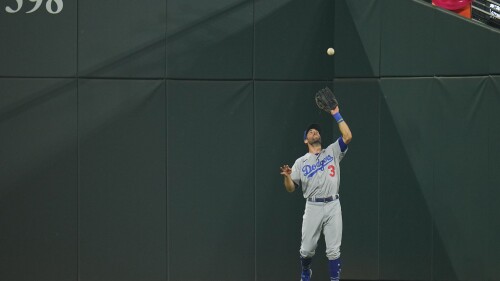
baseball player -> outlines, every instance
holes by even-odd
[[[301,267],[302,265],[301,281],[310,281],[312,276],[311,263],[321,231],[324,235],[326,246],[326,255],[329,260],[330,281],[338,281],[340,277],[341,266],[340,259],[340,249],[342,233],[342,224],[341,207],[339,199],[340,169],[340,163],[347,151],[347,145],[352,139],[352,135],[348,126],[341,116],[338,106],[330,112],[337,122],[342,136],[326,148],[322,148],[321,130],[318,124],[310,124],[304,132],[304,142],[307,146],[308,152],[296,160],[291,169],[288,165],[281,166],[281,173],[284,177],[284,186],[288,192],[293,192],[297,187],[301,187],[306,203],[303,219],[300,253]]]

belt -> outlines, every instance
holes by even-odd
[[[339,196],[337,193],[336,195],[327,197],[325,198],[307,198],[307,201],[312,202],[330,202],[335,200],[339,198]]]

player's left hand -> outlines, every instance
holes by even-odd
[[[288,176],[291,175],[291,168],[287,165],[283,165],[281,168],[280,166],[281,172],[280,174],[284,176]]]
[[[335,108],[330,111],[331,115],[333,115],[339,112],[339,108],[337,105]]]

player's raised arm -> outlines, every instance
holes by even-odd
[[[327,87],[318,91],[315,96],[315,100],[318,107],[323,110],[330,113],[334,117],[337,122],[339,126],[340,131],[342,135],[342,139],[345,144],[348,144],[352,139],[352,135],[350,130],[346,123],[343,119],[339,112],[338,102],[335,96],[331,90]]]
[[[291,168],[287,165],[283,165],[281,168],[280,166],[281,172],[280,174],[284,176],[284,185],[287,191],[289,192],[293,192],[295,189],[295,185],[292,179],[291,178]]]
[[[340,114],[338,105],[337,107],[330,112],[337,122],[339,127],[339,129],[342,135],[342,139],[345,144],[348,144],[352,139],[352,134],[349,127]]]

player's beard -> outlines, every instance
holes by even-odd
[[[312,139],[309,141],[308,141],[311,146],[321,145],[321,136],[317,136],[319,137],[316,139]]]

